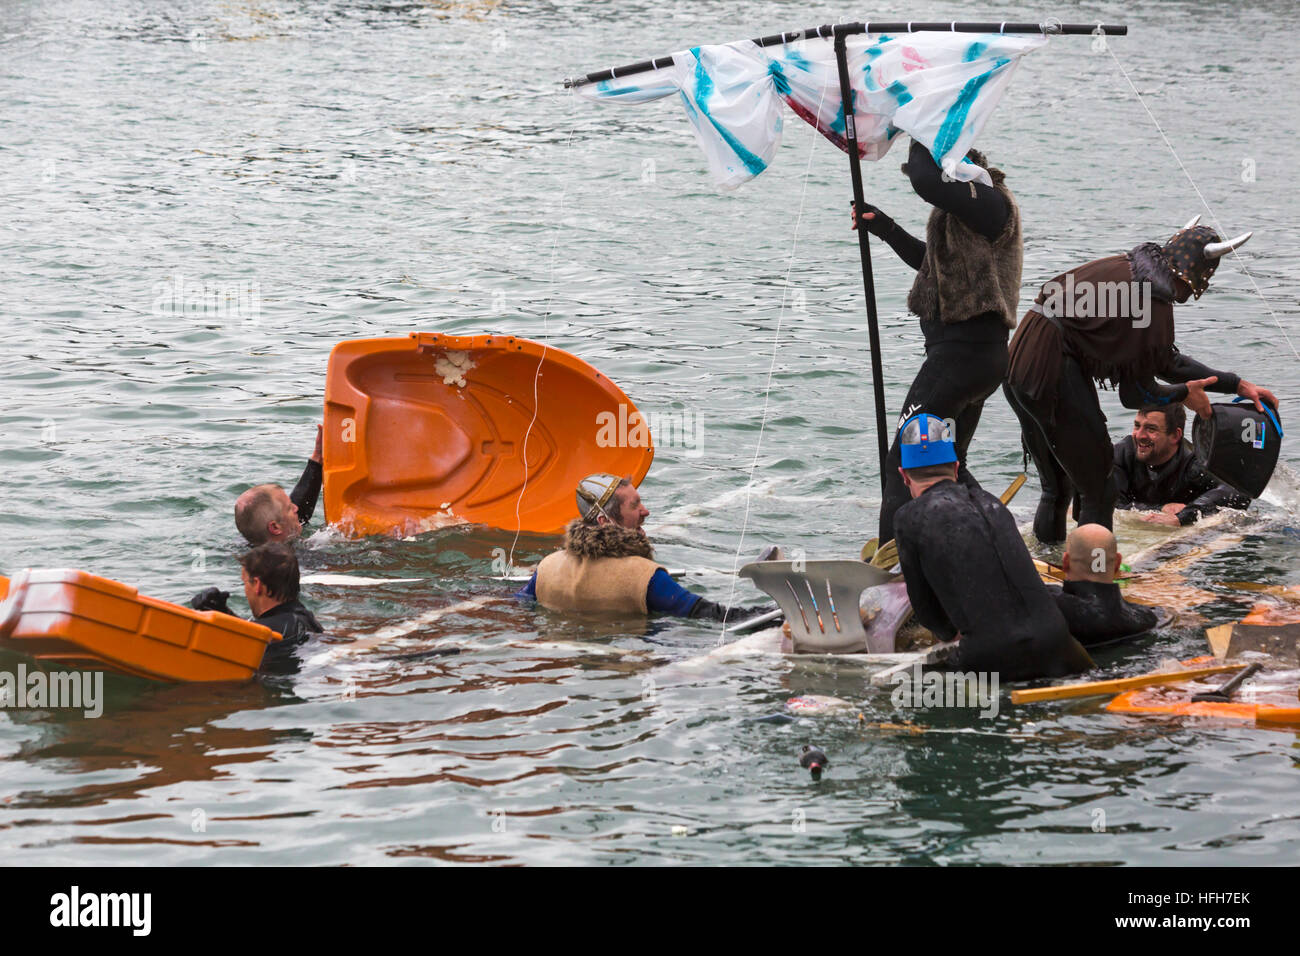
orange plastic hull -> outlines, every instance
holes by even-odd
[[[281,637],[264,626],[217,612],[203,612],[139,595],[136,589],[112,580],[73,570],[28,570],[6,582],[6,597],[0,607],[0,646],[55,665],[109,670],[149,679],[172,682],[246,680],[252,677],[261,663],[267,644]]]
[[[557,533],[577,514],[574,492],[579,480],[596,471],[628,476],[639,485],[653,460],[653,445],[634,405],[611,380],[568,352],[511,336],[456,336],[413,332],[408,337],[342,341],[331,352],[326,382],[323,497],[326,520],[348,534],[413,533],[463,520],[513,531]]]
[[[1191,699],[1195,694],[1210,690],[1223,681],[1203,680],[1191,683],[1145,688],[1118,695],[1107,704],[1107,711],[1119,713],[1196,717],[1248,721],[1260,726],[1300,727],[1300,704],[1294,688],[1271,688],[1250,699],[1237,699],[1227,702],[1195,701]],[[1213,657],[1181,662],[1187,667],[1212,661]],[[1237,695],[1245,697],[1240,690]]]

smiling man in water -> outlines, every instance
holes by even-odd
[[[653,549],[641,526],[650,513],[630,479],[597,473],[582,480],[575,491],[580,516],[566,526],[564,547],[543,559],[528,584],[516,594],[517,598],[535,600],[551,610],[625,615],[662,613],[680,617],[735,623],[769,611],[773,608],[727,608],[686,590],[676,583],[664,568],[653,560]]]
[[[1145,405],[1136,414],[1131,435],[1114,444],[1114,475],[1117,487],[1116,507],[1122,509],[1153,510],[1143,520],[1175,527],[1189,524],[1221,508],[1247,509],[1251,499],[1216,480],[1198,463],[1192,450],[1183,442],[1186,414],[1182,405]]]

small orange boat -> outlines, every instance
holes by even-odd
[[[653,460],[653,446],[645,422],[629,398],[607,377],[569,352],[513,336],[412,333],[405,337],[344,341],[331,350],[325,390],[323,502],[327,522],[355,536],[382,533],[410,534],[462,521],[527,532],[558,533],[577,513],[573,491],[581,479],[597,471],[628,476],[639,485]]]
[[[1269,679],[1269,673],[1264,671],[1256,682],[1244,684],[1232,701],[1195,701],[1193,696],[1215,689],[1220,679],[1205,679],[1181,684],[1148,687],[1121,694],[1110,701],[1106,709],[1110,712],[1132,714],[1195,717],[1250,722],[1259,727],[1274,728],[1300,728],[1300,705],[1295,678],[1280,682]],[[1181,662],[1186,666],[1197,666],[1215,661],[1212,656]]]
[[[4,599],[0,606],[0,646],[50,664],[112,671],[159,681],[237,681],[250,679],[258,669],[268,644],[281,636],[265,626],[214,611],[201,611],[140,595],[134,587],[78,570],[23,570],[11,580],[0,578]]]

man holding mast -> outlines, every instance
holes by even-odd
[[[861,212],[861,220],[872,234],[885,241],[917,274],[908,297],[908,308],[919,317],[925,340],[925,359],[907,394],[899,424],[923,411],[956,424],[959,480],[974,488],[980,487],[966,467],[966,453],[981,416],[984,402],[1002,383],[1006,372],[1008,331],[1015,327],[1023,256],[1019,209],[1001,170],[989,166],[984,156],[972,148],[966,159],[987,169],[994,185],[948,180],[926,147],[914,139],[904,171],[916,193],[934,207],[927,225],[925,242],[915,238],[873,205]],[[894,514],[909,498],[900,473],[900,448],[896,439],[885,462],[885,487],[879,523],[879,540],[882,544],[894,538]]]

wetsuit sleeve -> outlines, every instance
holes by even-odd
[[[927,579],[918,556],[902,537],[896,537],[899,559],[908,595],[916,619],[943,641],[953,640],[956,630]]]
[[[1227,485],[1218,483],[1212,476],[1198,465],[1193,465],[1188,469],[1186,488],[1188,492],[1185,498],[1191,498],[1190,502],[1176,515],[1181,525],[1189,525],[1205,515],[1212,514],[1222,507],[1243,510],[1249,507],[1251,499]]]
[[[918,271],[924,259],[926,248],[925,242],[910,234],[893,219],[874,206],[867,204],[865,211],[875,213],[875,219],[864,222],[870,234],[884,241],[907,265]]]
[[[1115,507],[1122,510],[1132,508],[1133,500],[1130,484],[1129,464],[1130,466],[1129,442],[1125,440],[1114,444],[1114,466],[1112,471],[1116,486],[1116,496]]]
[[[1227,372],[1217,371],[1182,353],[1175,347],[1171,347],[1170,354],[1160,374],[1166,381],[1180,383],[1216,376],[1218,380],[1215,384],[1207,387],[1206,391],[1235,395],[1241,381],[1240,376]]]
[[[906,170],[915,192],[928,203],[955,215],[969,227],[991,241],[997,239],[1006,224],[1010,211],[1005,199],[997,189],[982,183],[973,182],[945,181],[942,170],[926,147],[914,140],[909,155]]]
[[[527,583],[514,594],[514,599],[522,601],[536,601],[536,588],[537,574],[535,571]]]
[[[1186,399],[1188,391],[1185,385],[1165,385],[1149,377],[1121,381],[1119,388],[1119,395],[1122,406],[1131,409],[1138,409],[1146,405],[1164,405],[1180,403]]]
[[[299,481],[290,494],[290,498],[297,508],[299,519],[302,524],[308,524],[313,514],[321,491],[323,474],[321,463],[309,459]]]
[[[666,570],[659,568],[654,573],[647,586],[646,593],[647,610],[651,613],[668,614],[677,617],[688,617],[702,598],[687,590],[673,580]]]
[[[1152,376],[1120,382],[1120,402],[1127,408],[1136,409],[1148,404],[1166,405],[1185,401],[1188,394],[1185,382],[1217,376],[1218,382],[1207,387],[1206,391],[1227,394],[1236,394],[1241,378],[1233,373],[1217,371],[1180,352],[1176,347],[1171,346],[1166,358],[1157,372],[1160,378],[1175,384],[1167,385],[1156,382]]]

